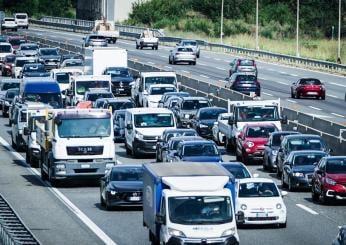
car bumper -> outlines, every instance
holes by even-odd
[[[237,245],[240,243],[239,242],[236,237],[232,236],[227,237],[215,238],[185,238],[172,236],[168,241],[168,242],[164,244],[171,245],[183,245],[188,244],[190,245],[195,244],[197,245],[198,244],[223,245]]]
[[[307,188],[311,187],[311,178],[304,177],[300,177],[290,176],[291,184],[294,188]]]
[[[342,192],[333,190],[327,190],[326,195],[327,197],[336,199],[337,200],[346,200],[346,191]]]
[[[142,194],[138,192],[134,191],[132,192],[118,192],[114,195],[111,195],[108,191],[107,195],[107,199],[109,206],[138,206],[142,205]],[[135,196],[131,193],[136,193],[136,196]]]
[[[186,57],[176,56],[174,60],[177,62],[196,62],[196,57]]]
[[[151,47],[156,46],[159,44],[155,42],[140,42],[140,45],[144,47]]]
[[[133,146],[137,151],[138,152],[142,154],[156,154],[156,149],[157,141],[148,141],[140,140],[136,138],[133,143]]]
[[[247,158],[255,161],[263,161],[264,155],[264,151],[257,151],[255,152],[251,152],[246,154]]]
[[[323,91],[300,91],[301,95],[301,96],[306,97],[320,97],[325,96],[325,92]]]
[[[206,128],[198,128],[198,130],[197,130],[199,135],[202,137],[212,139],[213,137],[212,128],[210,127]]]
[[[253,213],[245,212],[244,223],[241,224],[244,224],[252,225],[265,224],[281,224],[286,223],[286,218],[287,220],[286,214],[287,213],[282,210],[283,213],[280,213],[280,211],[277,211],[273,213],[268,214],[260,213]]]
[[[131,86],[127,85],[121,85],[117,83],[112,83],[112,93],[115,94],[119,95],[120,94],[130,94],[131,92]]]

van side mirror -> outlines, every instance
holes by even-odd
[[[233,125],[234,124],[234,120],[233,116],[230,116],[228,119],[228,123],[229,125]]]
[[[155,219],[155,223],[158,224],[164,225],[166,224],[165,220],[165,216],[159,213],[157,213]]]
[[[239,224],[241,224],[245,222],[244,212],[240,211],[239,211],[235,214],[236,218],[236,222]]]

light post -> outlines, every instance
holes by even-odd
[[[300,56],[299,51],[299,0],[297,0],[297,13],[296,28],[296,56],[298,57]]]
[[[222,0],[221,7],[221,19],[220,24],[221,22],[220,27],[220,41],[222,45],[223,42],[223,14],[224,10],[223,12],[224,4],[224,0]]]
[[[341,0],[339,0],[339,14],[338,29],[338,55],[337,59],[340,59],[341,57],[341,47],[340,43],[341,37]]]
[[[334,41],[334,26],[332,26],[332,41]]]
[[[258,0],[256,0],[256,50],[259,50],[258,30],[259,26],[257,25],[259,25],[258,20],[258,7],[259,3]]]

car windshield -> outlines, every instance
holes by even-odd
[[[224,113],[226,111],[222,110],[205,110],[200,113],[200,119],[203,120],[212,120],[212,119],[216,120],[218,117],[220,113]]]
[[[23,68],[23,72],[46,72],[45,68],[43,64],[37,64],[33,65],[29,64],[31,65],[25,65]]]
[[[274,106],[266,106],[262,107],[237,107],[237,121],[240,122],[265,121],[278,121],[280,120],[278,110],[278,108]]]
[[[346,158],[342,158],[338,159],[331,159],[327,160],[326,168],[326,172],[330,174],[346,174]]]
[[[0,53],[11,53],[11,45],[0,45]]]
[[[114,68],[110,69],[109,68],[106,72],[106,75],[111,75],[112,79],[114,77],[130,77],[130,74],[128,70],[123,68],[118,68],[120,69]]]
[[[64,138],[77,138],[100,137],[109,137],[111,134],[111,123],[110,118],[79,118],[75,119],[63,119],[58,125],[58,131],[59,137]]]
[[[133,108],[135,107],[134,103],[129,101],[117,101],[113,102],[109,102],[108,104],[108,108],[110,108],[111,106],[113,113],[116,110],[120,110],[124,109]]]
[[[132,167],[134,168],[126,167],[117,167],[119,168],[114,168],[111,175],[111,181],[142,181],[143,179],[143,169],[138,167]]]
[[[242,66],[254,66],[255,65],[253,60],[239,60],[239,65]]]
[[[302,155],[298,155],[294,157],[294,162],[293,160],[294,165],[312,165],[317,162],[319,162],[321,158],[325,156],[327,154],[318,154],[310,153],[312,154]]]
[[[263,197],[278,197],[280,196],[277,188],[275,184],[274,183],[266,182],[249,182],[247,183],[243,183],[239,185],[238,197],[242,198]]]
[[[36,45],[21,45],[20,48],[22,50],[38,50],[39,47]]]
[[[252,138],[269,138],[270,134],[275,131],[276,131],[276,128],[274,127],[267,127],[259,126],[257,127],[252,127],[248,128],[246,135],[247,137]]]
[[[323,150],[324,146],[323,142],[319,139],[312,139],[306,138],[308,139],[300,138],[302,139],[296,138],[298,139],[293,139],[289,140],[288,145],[288,150],[289,152],[293,151],[302,150]]]
[[[209,101],[205,100],[187,100],[183,102],[182,107],[183,110],[195,110],[206,107],[209,107],[210,105]]]
[[[86,96],[86,100],[95,102],[97,99],[104,98],[113,98],[113,94],[111,93],[90,93]]]
[[[289,132],[288,134],[280,133],[281,134],[277,134],[273,135],[272,140],[272,141],[271,145],[274,146],[280,146],[281,143],[284,136],[289,135]]]
[[[39,102],[45,103],[50,105],[54,108],[62,108],[62,104],[60,92],[59,94],[53,93],[26,93],[24,97],[26,101],[30,101]]]
[[[176,50],[179,52],[192,52],[194,51],[190,48],[181,47]]]
[[[41,55],[59,55],[57,49],[41,49],[40,52]]]
[[[185,136],[197,136],[197,132],[195,131],[182,131],[180,132],[171,132],[167,133],[165,137],[165,141],[168,142],[172,137]]]
[[[98,81],[76,81],[76,90],[78,95],[84,95],[86,91],[88,91],[93,88],[99,88],[104,89],[102,88],[109,90],[110,86],[110,82],[108,81],[96,80]]]
[[[197,143],[195,144],[191,144],[185,145],[183,151],[183,155],[188,157],[191,156],[218,156],[219,154],[219,153],[215,145],[210,143],[206,144]]]
[[[26,42],[26,40],[24,39],[20,39],[14,38],[16,39],[11,39],[10,38],[9,43],[11,43],[12,46],[19,46],[21,44]]]
[[[138,128],[142,128],[161,127],[174,127],[174,119],[172,114],[170,113],[149,113],[147,114],[135,114],[134,117],[135,127]]]
[[[31,63],[35,63],[38,61],[35,59],[16,59],[15,64],[16,67],[23,67],[25,63],[26,64]]]
[[[227,164],[223,165],[223,167],[227,169],[236,179],[251,178],[251,176],[247,170],[243,167],[239,166],[234,166]]]
[[[15,82],[17,83],[4,83],[1,89],[3,91],[5,91],[12,88],[19,88],[20,84],[21,83]]]
[[[321,84],[320,80],[316,79],[303,79],[301,80],[300,81],[300,85],[321,85]]]
[[[176,83],[176,78],[172,76],[161,76],[157,77],[149,77],[145,78],[145,90],[148,90],[151,85],[156,84],[170,84],[175,85]]]
[[[233,217],[232,214],[232,205],[230,197],[226,196],[183,196],[179,197],[168,197],[169,217],[171,222],[173,223],[185,225],[201,225],[222,224],[232,222]]]
[[[151,87],[150,92],[151,95],[162,95],[167,92],[176,92],[176,88],[174,87]]]
[[[56,73],[56,79],[58,82],[59,83],[64,84],[68,84],[70,80],[70,77],[71,73],[67,72],[63,72],[61,73]]]
[[[239,82],[249,82],[254,83],[252,82],[256,81],[256,76],[254,75],[237,75],[236,80]]]

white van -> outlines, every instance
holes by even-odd
[[[14,17],[15,17],[15,20],[17,24],[17,27],[20,28],[28,29],[29,23],[28,15],[25,13],[16,13]]]
[[[162,135],[163,131],[167,129],[176,129],[176,121],[173,113],[171,110],[164,108],[133,108],[131,109],[127,109],[125,115],[125,144],[126,152],[129,156],[132,152],[132,156],[136,157],[140,154],[156,154],[156,146],[158,138]]]

